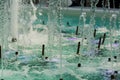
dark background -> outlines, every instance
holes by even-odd
[[[70,7],[81,6],[80,3],[81,0],[72,0],[72,5],[70,5]],[[119,8],[120,4],[120,0],[114,0],[115,4],[115,8]],[[85,0],[85,2],[84,6],[89,7],[90,7],[90,0]],[[99,0],[99,4],[98,2],[97,7],[102,7],[102,1],[104,0]],[[113,8],[113,0],[110,0],[110,8]],[[34,4],[39,4],[40,1],[38,0],[33,0]]]
[[[80,6],[80,2],[81,0],[72,0],[72,5],[70,7],[73,7],[73,6]],[[120,5],[120,0],[114,0],[114,3],[115,3],[115,8],[119,8]],[[86,6],[86,7],[90,7],[90,0],[85,0],[85,3],[84,6]],[[102,7],[102,2],[103,0],[99,0],[99,3],[97,4],[97,7]],[[110,0],[110,8],[113,8],[113,0]],[[105,0],[104,0],[105,1]]]

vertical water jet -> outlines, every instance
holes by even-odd
[[[18,18],[19,12],[18,14],[19,10],[19,0],[11,0],[11,29],[12,39],[13,39],[17,40],[18,38]]]

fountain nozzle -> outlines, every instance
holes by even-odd
[[[42,56],[44,56],[44,52],[45,46],[43,43],[42,48]]]
[[[0,45],[0,47],[0,60],[2,56],[1,47]]]
[[[63,80],[61,77],[59,80]]]
[[[17,42],[17,38],[12,38],[11,42],[12,41],[13,42]]]

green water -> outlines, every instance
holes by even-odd
[[[62,21],[63,25],[67,26],[67,24],[65,23],[69,22],[71,27],[74,26],[78,26],[79,24],[79,19],[80,15],[69,15],[65,14],[65,16],[63,13],[63,16]],[[98,27],[102,27],[103,25],[103,21],[104,23],[104,27],[105,25],[108,29],[109,28],[110,20],[111,15],[110,14],[105,16],[105,19],[103,20],[102,21],[103,15],[102,16],[103,13],[100,14],[95,16],[95,27],[97,28]],[[39,24],[42,23],[42,21],[41,23],[39,19],[42,19],[40,20],[45,21],[45,25],[46,23],[47,25],[48,17],[47,13],[43,13],[43,15],[41,16],[38,15],[37,17],[39,18],[35,21],[35,24]],[[86,18],[86,24],[89,24],[90,23],[91,13],[89,12],[87,12],[87,18],[86,16],[87,20]],[[118,29],[119,27],[119,14],[116,15],[118,16],[117,18],[116,25]],[[114,14],[114,13],[113,12],[113,14]]]
[[[119,47],[117,50],[115,46],[111,54],[111,50],[104,46],[108,44],[109,44],[109,36],[108,34],[105,43],[106,44],[101,46],[103,47],[100,51],[100,52],[92,56],[84,55],[80,50],[80,55],[76,55],[77,47],[77,42],[80,41],[80,38],[75,35],[76,26],[79,24],[79,16],[65,16],[63,19],[63,23],[65,26],[61,29],[64,29],[62,31],[64,36],[61,38],[63,39],[62,44],[62,62],[63,64],[62,71],[61,73],[60,64],[60,58],[58,53],[59,49],[59,47],[55,45],[52,46],[52,52],[50,52],[46,50],[45,53],[46,53],[44,57],[43,56],[41,54],[41,47],[39,44],[31,47],[29,46],[25,48],[23,46],[19,46],[19,52],[22,54],[18,55],[17,61],[15,58],[15,51],[9,53],[13,55],[6,55],[9,57],[6,59],[4,59],[3,75],[4,76],[0,75],[0,78],[3,78],[5,80],[59,80],[61,77],[62,75],[63,80],[107,80],[103,74],[106,69],[111,70],[115,70],[120,71],[119,64],[120,66],[120,60]],[[34,23],[34,25],[38,24],[42,24],[43,23],[39,20],[45,21],[45,24],[47,24],[47,19],[48,21],[46,14],[42,15],[44,16],[38,16],[38,18]],[[94,27],[97,28],[102,27],[102,21],[100,17],[96,17],[95,19],[96,23]],[[106,18],[105,23],[105,25],[108,29],[109,27],[109,18]],[[86,24],[89,24],[90,20],[90,16],[87,16],[87,19]],[[84,50],[85,52],[88,47],[89,46],[84,46]],[[118,56],[117,61],[114,60],[114,56]],[[119,29],[118,24],[118,18],[116,23],[117,25],[117,29]],[[27,52],[25,53],[21,51],[23,49],[29,52]],[[111,62],[108,62],[108,58],[112,58]],[[69,22],[71,26],[67,26],[66,23]],[[49,60],[45,60],[44,58],[45,57],[48,57]],[[81,67],[78,67],[78,63],[81,63]],[[39,32],[43,31],[38,29],[37,31]],[[118,36],[114,37],[118,39],[120,37]],[[13,59],[13,61],[9,61],[9,59]],[[27,54],[30,52],[32,54]],[[95,38],[98,39],[99,37]],[[1,74],[1,69],[0,72]],[[73,39],[74,37],[74,41]]]

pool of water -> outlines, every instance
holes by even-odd
[[[59,38],[58,39],[59,34],[57,33],[48,33],[48,27],[47,29],[48,23],[47,25],[48,18],[47,14],[43,12],[43,15],[41,16],[38,15],[36,20],[34,22],[32,31],[31,31],[25,35],[21,32],[22,34],[19,35],[19,42],[18,44],[10,42],[8,44],[10,48],[4,50],[4,54],[3,63],[0,64],[1,65],[0,70],[0,79],[9,80],[110,80],[111,76],[115,76],[115,80],[119,80],[120,74],[120,67],[119,69],[120,63],[120,49],[119,51],[120,46],[119,39],[120,39],[119,28],[119,17],[117,17],[116,26],[118,27],[113,30],[112,37],[111,36],[109,28],[110,21],[110,17],[112,13],[107,16],[107,14],[105,20],[102,20],[101,16],[100,15],[96,13],[95,22],[96,20],[94,28],[98,29],[97,30],[97,33],[95,38],[91,37],[93,39],[89,39],[89,32],[88,32],[90,28],[89,26],[91,13],[87,12],[86,27],[85,36],[86,36],[84,40],[82,42],[82,39],[80,35],[75,35],[76,28],[79,24],[79,13],[76,15],[71,14],[67,15],[68,14],[64,13],[62,22],[63,26],[61,27],[62,31],[61,36],[62,34],[61,40],[62,38],[61,45],[61,52],[60,49],[59,42],[58,44]],[[104,44],[101,44],[100,49],[98,49],[99,39],[101,35],[103,41],[103,34],[106,33],[106,38]],[[81,42],[80,50],[79,54],[77,54],[78,46],[78,42]],[[54,34],[50,38],[54,39],[48,43],[49,34]],[[45,53],[46,54],[42,55],[43,46],[42,48],[43,43],[45,46]],[[105,25],[103,27],[103,21],[105,21]],[[60,53],[62,53],[62,58],[61,60]],[[18,55],[16,52],[16,47],[17,45],[17,49]],[[65,23],[69,22],[69,26]],[[43,24],[43,20],[44,22],[46,24]],[[112,44],[112,49],[111,47]]]
[[[111,14],[116,14],[118,16],[116,21],[117,29],[119,26],[119,14],[118,10],[114,10],[109,13],[109,11],[106,11],[106,14],[104,10],[100,8],[100,9],[97,10],[95,16],[95,27],[103,27],[103,22],[105,27],[109,27],[109,25],[110,17],[113,15]],[[67,28],[67,22],[71,23],[70,24],[70,26],[78,26],[79,24],[79,20],[80,16],[82,13],[80,10],[82,9],[78,7],[77,9],[75,8],[65,8],[62,13],[63,15],[63,19],[62,17],[63,21],[62,19],[63,26],[64,24]],[[37,15],[38,19],[35,23],[38,24],[43,22],[40,22],[39,23],[39,19],[43,19],[41,20],[46,22],[45,23],[47,24],[48,18],[48,13],[46,7],[44,8],[43,6],[43,13],[42,11],[43,15],[41,16]],[[89,24],[90,22],[91,17],[92,13],[90,12],[90,8],[84,8],[86,9],[82,11],[87,13],[86,14],[87,16],[86,15],[87,20],[86,18],[86,24]]]

